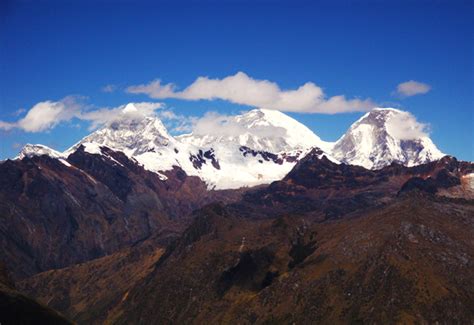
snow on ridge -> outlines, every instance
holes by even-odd
[[[197,126],[194,133],[179,136],[175,138],[182,142],[193,144],[200,147],[208,147],[220,143],[236,143],[257,150],[277,153],[316,146],[326,149],[330,147],[330,143],[322,141],[317,135],[304,125],[285,114],[279,111],[264,109],[253,109],[243,114],[220,119],[211,117],[208,124],[205,117],[203,124],[208,128]]]
[[[30,158],[34,156],[48,155],[49,156],[53,158],[62,158],[64,157],[62,153],[55,150],[47,146],[40,144],[26,144],[22,149],[19,154],[15,159],[20,159],[20,160],[26,157]]]
[[[146,169],[157,173],[164,179],[163,171],[171,170],[174,166],[182,168],[188,175],[201,177],[207,184],[209,189],[230,189],[269,183],[283,178],[293,167],[300,158],[312,147],[327,144],[305,126],[283,113],[264,109],[255,109],[241,115],[230,117],[230,127],[243,132],[237,135],[212,133],[200,135],[190,134],[172,137],[158,118],[148,117],[130,123],[126,121],[108,125],[92,133],[66,151],[67,155],[74,152],[80,145],[84,145],[87,152],[100,154],[100,146],[105,146],[122,152],[139,163]]]
[[[434,144],[424,131],[424,125],[417,122],[413,116],[407,112],[392,108],[377,108],[367,113],[354,123],[349,129],[336,143],[332,152],[335,158],[349,164],[358,165],[362,166],[368,169],[378,169],[387,166],[393,162],[397,162],[408,166],[412,166],[421,164],[442,158],[444,155]]]
[[[36,145],[26,146],[19,157],[47,154],[55,158],[66,158],[83,144],[85,151],[94,154],[103,154],[100,147],[105,147],[122,152],[130,158],[135,160],[146,169],[158,174],[163,179],[167,179],[163,172],[171,169],[175,166],[182,168],[188,175],[197,176],[207,183],[209,189],[230,189],[269,183],[281,179],[293,168],[296,163],[315,147],[320,148],[328,159],[337,163],[343,162],[371,169],[378,169],[395,161],[410,166],[440,159],[443,155],[428,137],[421,137],[411,140],[400,140],[388,131],[387,122],[391,116],[409,113],[394,108],[376,108],[363,116],[353,124],[346,133],[335,143],[323,141],[307,127],[289,116],[279,111],[264,109],[254,109],[240,115],[227,117],[221,121],[221,129],[205,128],[199,132],[172,137],[159,119],[153,116],[143,116],[131,119],[118,119],[85,137],[62,154],[46,146]],[[129,104],[124,107],[125,114],[137,117],[135,105]]]

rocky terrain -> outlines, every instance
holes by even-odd
[[[101,323],[117,314],[116,306],[126,299],[131,289],[153,271],[154,267],[164,252],[161,242],[156,238],[152,238],[109,255],[87,262],[60,269],[43,272],[17,283],[21,291],[47,303],[53,309],[60,310],[69,318],[81,324]]]
[[[163,252],[157,245],[147,242],[107,257],[57,271],[44,272],[19,282],[20,289],[81,323],[233,323],[388,323],[424,322],[433,323],[471,323],[474,319],[474,275],[472,271],[474,216],[472,185],[465,187],[466,176],[472,173],[474,165],[447,156],[439,161],[410,168],[394,164],[378,171],[370,171],[360,167],[334,164],[314,150],[282,180],[264,188],[248,191],[240,201],[228,204],[214,203],[194,212],[192,222],[179,238],[172,240]]]
[[[40,323],[45,324],[73,324],[69,320],[52,309],[17,291],[13,282],[10,278],[4,265],[0,264],[0,319],[3,324],[36,324]]]
[[[0,214],[2,218],[0,225],[0,241],[4,249],[0,252],[0,259],[6,262],[14,278],[18,279],[43,271],[64,267],[103,256],[137,243],[157,234],[165,245],[167,238],[180,232],[186,224],[186,216],[195,209],[215,200],[231,200],[239,196],[240,191],[208,191],[206,185],[198,177],[189,177],[179,167],[166,172],[166,180],[145,169],[122,153],[103,148],[101,154],[90,154],[81,147],[65,160],[52,158],[47,155],[29,157],[0,164]]]
[[[472,204],[442,201],[418,192],[403,197],[383,208],[348,215],[347,219],[313,224],[298,216],[284,216],[269,220],[252,221],[228,214],[224,207],[217,206],[206,208],[151,274],[131,292],[119,308],[123,310],[114,321],[118,323],[169,323],[279,323],[411,323],[471,323],[474,318],[474,275],[472,269],[473,251],[472,238],[474,208]]]
[[[230,136],[223,131],[172,136],[155,116],[140,116],[135,105],[127,105],[118,115],[117,120],[92,133],[62,153],[41,145],[27,145],[17,158],[0,162],[0,262],[2,266],[0,290],[0,323],[67,323],[66,318],[80,324],[145,324],[220,323],[224,324],[409,323],[474,324],[474,241],[474,164],[443,155],[423,132],[416,130],[403,135],[393,129],[394,123],[407,122],[411,117],[408,113],[392,109],[376,109],[366,114],[336,143],[324,142],[311,131],[283,113],[259,109],[221,121],[224,128],[234,128],[242,131],[241,136]]]

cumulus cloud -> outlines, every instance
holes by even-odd
[[[425,94],[427,93],[431,90],[431,86],[425,83],[420,82],[412,80],[398,84],[395,94],[404,97],[408,97],[421,94]]]
[[[99,126],[119,120],[131,120],[155,114],[155,111],[163,108],[163,103],[150,102],[134,103],[111,108],[94,108],[83,103],[83,98],[75,96],[69,96],[59,101],[52,101],[50,100],[37,103],[32,108],[27,111],[25,116],[13,122],[0,121],[0,129],[6,130],[19,129],[28,132],[41,132],[49,130],[61,123],[69,122],[74,119],[90,122],[90,128],[93,129]],[[180,119],[177,115],[174,119]]]
[[[389,134],[400,140],[412,140],[417,139],[423,137],[427,137],[429,132],[429,125],[424,123],[418,122],[415,117],[415,116],[408,112],[401,111],[397,114],[395,114],[390,117],[387,122],[387,130]]]
[[[71,120],[75,116],[80,113],[82,105],[79,97],[70,96],[56,102],[48,101],[40,102],[34,105],[31,109],[27,111],[25,116],[15,122],[8,122],[0,121],[0,129],[9,130],[9,129],[18,128],[28,132],[41,132],[52,128],[62,122]]]
[[[75,97],[67,97],[59,102],[54,102],[48,101],[39,103],[32,107],[23,118],[18,121],[18,126],[28,132],[38,132],[53,128],[58,124],[65,121],[69,121],[79,113],[82,106]]]
[[[294,90],[283,90],[276,83],[266,80],[253,79],[243,72],[239,72],[233,75],[220,79],[213,79],[206,77],[199,77],[190,85],[180,92],[173,83],[162,84],[161,80],[155,80],[147,84],[131,86],[126,89],[127,93],[138,94],[144,94],[156,99],[173,98],[187,100],[212,100],[219,99],[242,105],[293,112],[320,113],[330,114],[357,111],[367,111],[376,106],[370,99],[346,99],[343,95],[327,98],[322,89],[310,81]]]

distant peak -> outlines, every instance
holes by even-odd
[[[371,120],[372,119],[381,119],[385,120],[390,116],[402,114],[409,114],[409,112],[398,109],[392,108],[374,108],[374,109],[370,111],[363,115],[360,119],[356,121],[353,125],[355,125],[359,122],[364,121],[366,122]]]
[[[363,116],[351,126],[347,132],[340,138],[334,147],[333,155],[338,159],[346,163],[359,165],[369,169],[377,169],[389,165],[393,162],[400,163],[407,166],[414,166],[441,158],[443,155],[430,139],[425,124],[417,121],[416,117],[409,112],[393,108],[376,108]]]
[[[125,106],[117,115],[118,115],[114,120],[84,138],[65,152],[68,154],[78,149],[81,144],[91,143],[91,147],[86,147],[86,151],[93,153],[97,153],[96,146],[103,146],[122,152],[129,156],[137,155],[152,150],[156,147],[167,146],[170,142],[174,141],[173,137],[169,134],[165,126],[157,116],[151,114],[147,115],[142,113],[141,108],[132,103]]]
[[[63,157],[61,153],[51,148],[44,145],[38,144],[26,144],[22,149],[19,154],[17,158],[21,160],[22,159],[26,157],[30,158],[34,156],[40,156],[45,155],[49,156],[53,158],[58,158]]]

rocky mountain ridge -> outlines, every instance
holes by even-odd
[[[62,154],[43,145],[27,145],[19,155],[20,159],[26,156],[47,154],[51,157],[64,160],[82,145],[88,153],[100,153],[100,147],[107,147],[115,151],[119,151],[143,165],[145,169],[155,172],[164,180],[166,171],[178,166],[191,176],[197,176],[205,182],[209,189],[231,189],[266,184],[282,179],[301,158],[313,148],[320,148],[326,157],[333,161],[363,166],[368,169],[378,169],[395,162],[410,166],[440,159],[443,155],[426,135],[416,136],[411,139],[400,139],[389,129],[394,120],[402,120],[409,113],[393,109],[376,109],[368,113],[351,126],[347,133],[335,143],[325,142],[305,126],[287,115],[277,111],[262,109],[255,109],[241,115],[222,118],[208,128],[202,126],[193,133],[174,137],[170,135],[163,123],[155,116],[141,116],[134,104],[128,104],[118,116],[116,120],[87,136]]]

